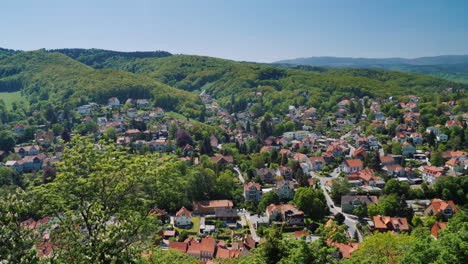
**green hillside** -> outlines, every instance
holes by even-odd
[[[204,90],[219,99],[222,104],[235,110],[242,110],[250,103],[255,104],[254,109],[262,108],[257,113],[262,114],[266,111],[285,112],[289,104],[304,104],[310,106],[320,107],[328,111],[344,96],[357,97],[367,96],[379,98],[394,95],[406,95],[411,94],[422,95],[430,93],[437,93],[448,87],[459,88],[466,86],[439,78],[409,73],[405,73],[375,69],[349,69],[317,68],[313,71],[305,71],[301,69],[290,69],[258,64],[237,62],[209,57],[181,55],[176,55],[162,58],[152,58],[138,59],[130,62],[111,65],[112,68],[128,71],[147,76],[172,86],[189,91]],[[255,91],[265,92],[261,98],[254,98],[251,93]]]
[[[202,109],[199,99],[196,95],[174,88],[147,77],[123,71],[110,69],[97,70],[90,67],[59,53],[51,53],[44,51],[35,51],[33,52],[25,52],[0,60],[0,92],[22,90],[32,104],[44,101],[58,105],[68,105],[75,106],[92,101],[100,103],[105,103],[109,97],[115,96],[122,100],[129,98],[149,98],[154,100],[158,105],[168,109],[183,111],[189,115],[198,116]]]
[[[0,60],[9,56],[19,53],[20,51],[9,49],[0,48]]]
[[[107,50],[97,49],[58,49],[54,50],[49,50],[49,52],[54,52],[61,53],[79,61],[94,68],[99,69],[104,68],[108,68],[117,63],[123,63],[137,59],[146,58],[157,58],[171,56],[172,54],[168,52],[162,51],[148,51],[140,52],[142,51],[132,52],[124,52]]]

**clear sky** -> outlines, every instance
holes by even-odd
[[[0,47],[25,50],[63,48],[98,48],[129,51],[140,50],[164,50],[175,53],[204,55],[239,60],[267,62],[290,58],[316,56],[377,57],[411,57],[459,54],[468,54],[468,1],[463,0],[269,0],[113,0],[13,0],[0,2]]]

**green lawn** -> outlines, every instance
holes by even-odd
[[[200,217],[192,217],[191,220],[193,224],[193,227],[190,229],[186,229],[176,228],[176,229],[179,233],[184,230],[184,231],[189,232],[197,232],[199,231],[200,221]]]
[[[180,119],[182,120],[186,120],[188,119],[184,116],[178,113],[174,112],[166,112],[166,115],[172,118]],[[200,122],[194,119],[189,118],[189,121],[192,123],[199,123],[200,125]]]
[[[0,99],[4,101],[7,106],[8,107],[10,108],[13,102],[24,103],[22,104],[27,103],[27,101],[25,97],[23,97],[19,91],[15,92],[0,92]]]

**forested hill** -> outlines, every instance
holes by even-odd
[[[366,96],[378,98],[394,95],[406,95],[410,94],[423,95],[430,93],[438,93],[447,87],[460,88],[468,88],[468,86],[438,78],[422,75],[374,69],[350,69],[316,68],[312,71],[301,69],[291,69],[251,63],[243,63],[209,57],[182,55],[175,55],[167,57],[139,59],[111,65],[109,67],[144,75],[172,86],[189,91],[199,91],[203,90],[219,99],[224,106],[234,110],[243,110],[249,103],[254,104],[254,110],[261,108],[257,113],[262,114],[268,111],[285,113],[289,104],[319,107],[326,111],[330,110],[343,97],[361,97]],[[261,98],[251,96],[253,92],[263,92]]]
[[[454,64],[468,64],[468,55],[448,55],[444,56],[422,57],[413,59],[403,58],[361,58],[339,57],[315,57],[301,58],[278,61],[274,63],[283,64],[303,65],[337,67],[368,67],[374,65],[394,65],[398,64],[415,65],[431,65]]]
[[[48,52],[41,50],[32,52],[23,52],[7,57],[0,61],[0,91],[14,91],[21,90],[27,97],[31,104],[39,104],[43,102],[60,106],[75,106],[93,101],[99,103],[106,103],[108,98],[115,96],[122,100],[129,98],[146,98],[154,100],[158,105],[166,109],[184,111],[189,115],[198,116],[202,110],[200,99],[194,94],[171,87],[148,77],[114,69],[107,69],[97,70],[62,54]]]
[[[449,56],[444,56],[424,57],[412,59],[398,58],[383,58],[379,59],[367,58],[326,57],[317,57],[301,58],[279,61],[272,64],[273,65],[291,68],[297,65],[318,66],[341,68],[349,67],[356,68],[372,68],[414,73],[424,74],[464,83],[468,83],[468,55],[453,55]]]
[[[19,53],[20,51],[9,49],[0,48],[0,60],[9,56]]]
[[[168,52],[164,51],[147,51],[125,52],[97,49],[57,49],[55,50],[49,50],[49,52],[56,52],[64,54],[85,64],[97,69],[104,68],[109,68],[113,65],[117,63],[121,63],[126,62],[130,60],[145,58],[157,58],[171,56],[172,54]]]

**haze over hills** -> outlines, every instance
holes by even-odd
[[[291,65],[299,65],[320,66],[340,68],[376,68],[388,70],[393,70],[405,72],[410,72],[434,76],[444,78],[450,80],[467,83],[468,81],[468,55],[447,55],[443,56],[423,57],[410,59],[406,58],[362,58],[340,57],[314,57],[290,59],[274,62],[273,65],[289,67]]]

